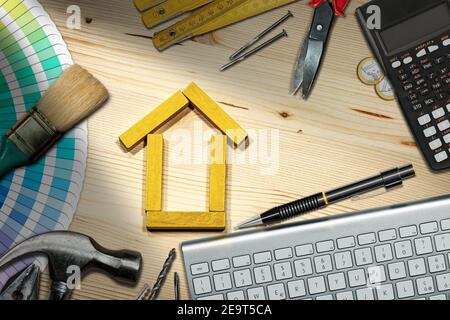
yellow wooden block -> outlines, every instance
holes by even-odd
[[[210,211],[215,212],[220,212],[225,211],[226,182],[226,136],[220,135],[212,136],[211,145],[210,172],[210,188],[209,205]]]
[[[236,146],[240,145],[247,138],[247,134],[245,130],[239,126],[239,124],[235,121],[215,102],[194,83],[192,83],[182,92],[192,104],[196,108],[213,124],[232,140]]]
[[[150,230],[224,230],[226,223],[226,216],[224,212],[157,212],[147,211],[147,228]]]
[[[163,159],[163,135],[159,134],[149,134],[147,137],[147,154],[146,177],[146,211],[158,211],[162,210],[162,179],[163,171],[162,173]]]
[[[123,134],[120,136],[120,140],[128,150],[140,141],[148,134],[154,131],[170,120],[186,107],[189,105],[189,102],[183,94],[179,91],[172,96],[151,112]]]

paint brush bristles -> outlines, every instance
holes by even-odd
[[[50,87],[36,106],[37,110],[45,116],[49,122],[53,124],[59,132],[65,132],[72,128],[78,123],[96,111],[109,97],[107,90],[100,82],[84,69],[77,65],[73,65],[63,72],[56,82]]]

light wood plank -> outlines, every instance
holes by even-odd
[[[215,212],[225,212],[226,188],[226,173],[227,169],[226,164],[226,157],[227,149],[226,136],[222,135],[216,135],[212,137],[211,142],[210,177],[210,188],[209,205],[210,211]]]
[[[225,212],[148,212],[147,214],[147,229],[152,230],[210,230],[221,231],[225,229]]]
[[[162,178],[163,174],[162,170],[163,162],[163,135],[159,134],[158,135],[152,134],[147,135],[147,161],[146,168],[147,166],[146,177],[146,211],[162,211]]]

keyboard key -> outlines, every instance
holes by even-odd
[[[337,240],[337,245],[339,249],[345,249],[353,247],[355,247],[356,243],[355,242],[355,238],[353,237],[348,237],[344,238],[341,238]]]
[[[336,253],[334,256],[337,270],[338,269],[339,270],[349,268],[351,268],[353,265],[352,259],[350,251],[344,251],[346,252],[342,252]]]
[[[386,281],[386,276],[384,266],[374,266],[368,268],[369,283],[374,284],[378,284]]]
[[[437,287],[439,292],[450,290],[450,273],[446,273],[446,274],[437,275],[436,278]]]
[[[327,241],[325,241],[317,243],[316,245],[316,249],[318,253],[320,253],[332,251],[335,249],[334,246],[334,242],[331,240]]]
[[[415,246],[417,255],[422,255],[431,253],[433,251],[432,246],[431,239],[430,237],[427,237],[423,238],[415,239]]]
[[[352,270],[348,272],[348,275],[350,287],[355,287],[362,286],[366,284],[366,281],[364,269],[359,269],[355,270]]]
[[[291,248],[285,248],[283,249],[275,250],[275,259],[278,260],[282,260],[289,259],[293,257],[293,253]]]
[[[436,249],[438,252],[450,250],[450,233],[445,233],[447,234],[443,234],[435,236],[434,238],[436,246]]]
[[[359,235],[358,238],[358,242],[361,246],[364,245],[372,244],[376,242],[376,237],[375,233],[366,233],[368,234]]]
[[[379,262],[383,262],[388,261],[393,259],[392,251],[391,246],[390,244],[387,244],[378,246],[375,247],[375,251],[376,261]]]
[[[440,138],[436,139],[429,143],[429,145],[430,149],[434,151],[435,150],[439,149],[443,145],[441,140],[439,139]]]
[[[379,300],[394,300],[395,296],[394,295],[393,288],[392,284],[384,284],[386,285],[377,286],[376,288],[377,292],[377,296]]]
[[[436,255],[438,256],[434,256],[428,257],[428,264],[430,272],[433,273],[444,271],[446,270],[446,266],[445,259],[444,255]]]
[[[194,290],[196,295],[200,295],[205,294],[212,292],[210,277],[203,277],[201,278],[197,278],[193,280]]]
[[[306,244],[308,245],[303,245],[295,247],[296,253],[297,256],[300,257],[313,254],[314,252],[312,244]]]
[[[301,259],[303,260],[298,260],[294,262],[294,265],[296,276],[299,277],[310,275],[313,273],[312,268],[311,260],[309,259]]]
[[[214,275],[214,283],[216,291],[220,291],[227,290],[231,289],[232,287],[231,277],[229,273],[222,273],[224,274],[220,274]]]
[[[330,255],[326,255],[324,256],[315,257],[314,259],[315,267],[317,273],[321,273],[328,272],[332,270],[332,266],[331,257]]]
[[[283,280],[287,279],[292,278],[292,270],[290,262],[285,262],[283,263],[275,264],[274,267],[275,274],[275,278],[278,280]]]
[[[336,299],[339,300],[354,300],[353,293],[351,291],[347,291],[345,292],[341,292],[336,294]]]
[[[287,283],[289,296],[291,298],[296,298],[301,297],[306,295],[306,290],[304,280],[295,280],[297,281],[292,281]]]
[[[364,249],[359,249],[354,251],[355,257],[356,265],[359,266],[370,264],[373,262],[372,255],[370,248],[362,248]]]
[[[406,277],[406,273],[405,266],[404,262],[396,262],[398,263],[393,263],[388,265],[389,278],[392,280],[396,280],[401,279]]]
[[[284,285],[280,283],[281,284],[276,284],[268,286],[267,288],[268,292],[269,300],[282,300],[286,299],[286,293],[284,287]]]
[[[436,119],[438,119],[444,116],[445,116],[445,112],[443,108],[439,108],[435,110],[432,113],[433,117]]]
[[[322,293],[326,291],[325,282],[324,277],[320,276],[321,277],[316,277],[308,279],[308,286],[310,294],[313,295]]]
[[[402,238],[413,237],[418,235],[417,228],[416,226],[406,226],[408,227],[404,227],[400,228],[400,237]]]
[[[245,300],[244,292],[242,291],[234,291],[236,292],[231,292],[227,294],[227,300]]]
[[[449,120],[445,120],[445,121],[440,122],[438,125],[439,130],[443,132],[444,131],[450,128],[450,122]]]
[[[218,295],[207,296],[196,299],[198,300],[224,300],[224,298],[222,294],[216,294]]]
[[[346,285],[344,273],[339,273],[335,274],[332,274],[328,275],[328,282],[330,290],[333,291],[340,290],[346,288]]]
[[[437,132],[436,127],[432,126],[433,127],[430,127],[424,130],[423,131],[425,137],[428,138],[436,134]]]
[[[212,267],[213,271],[218,272],[216,271],[221,271],[226,270],[230,268],[230,263],[229,259],[224,259],[220,260],[217,260],[212,262]]]
[[[419,295],[429,294],[433,293],[435,291],[434,286],[433,280],[431,277],[427,277],[425,278],[417,279],[416,282],[417,287]]]
[[[249,266],[251,263],[251,259],[249,255],[244,255],[242,256],[234,257],[233,260],[233,264],[235,268],[243,267],[245,266]]]
[[[443,151],[435,155],[435,158],[436,162],[440,163],[448,159],[448,156],[446,151]]]
[[[388,230],[380,231],[378,234],[379,238],[381,242],[394,240],[398,237],[396,235],[396,231],[395,229],[392,229]]]
[[[445,230],[450,230],[450,219],[445,219],[447,220],[442,220],[441,222],[441,226],[442,230],[447,231]]]
[[[428,299],[433,300],[446,300],[446,298],[445,294],[441,294],[439,295],[432,296]]]
[[[424,275],[426,272],[425,262],[423,258],[418,258],[420,259],[415,259],[408,261],[408,267],[410,275],[413,276]]]
[[[191,265],[191,274],[193,275],[197,275],[204,274],[209,272],[209,268],[208,263],[201,263],[199,264]]]
[[[394,244],[396,256],[399,259],[407,258],[412,256],[413,254],[412,246],[410,241],[401,241]]]
[[[323,296],[317,297],[316,300],[325,300],[323,301],[328,300],[333,300],[333,299],[332,295],[325,295]]]
[[[264,300],[266,299],[265,292],[263,287],[258,287],[256,288],[252,288],[247,290],[248,299],[251,300]]]
[[[263,267],[258,267],[254,269],[255,281],[258,284],[270,282],[272,281],[272,275],[270,266],[265,266]]]
[[[263,252],[254,254],[254,260],[255,264],[267,263],[272,261],[272,256],[270,251],[265,251],[267,252]]]
[[[408,298],[414,296],[414,292],[413,283],[411,280],[407,280],[407,281],[400,282],[396,284],[396,287],[398,298],[402,299],[403,298]]]
[[[358,300],[374,300],[374,297],[372,288],[363,288],[365,289],[360,289],[356,291],[357,299]]]
[[[236,287],[238,288],[243,287],[250,286],[252,283],[251,274],[249,269],[245,269],[245,270],[236,271],[233,273]]]
[[[423,126],[431,122],[431,117],[427,114],[425,115],[424,115],[418,118],[418,121],[421,126]]]

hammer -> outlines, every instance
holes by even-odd
[[[17,260],[24,257],[35,254],[48,256],[49,264],[49,270],[52,283],[50,300],[61,300],[68,299],[73,289],[68,283],[69,278],[72,274],[73,267],[78,267],[80,271],[80,277],[84,276],[87,271],[94,269],[105,272],[113,277],[116,281],[129,283],[133,283],[137,282],[141,270],[142,262],[142,257],[140,253],[128,250],[114,251],[106,249],[101,246],[91,238],[85,235],[77,233],[65,231],[56,231],[35,236],[24,241],[13,248],[0,258],[0,268]]]

